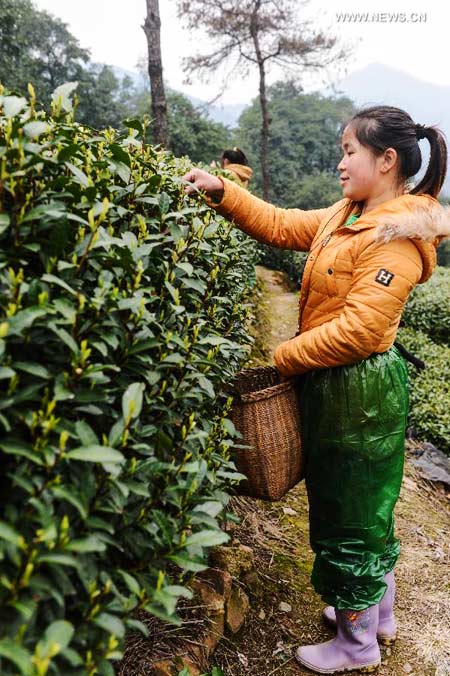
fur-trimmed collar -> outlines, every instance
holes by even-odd
[[[450,207],[444,207],[434,198],[428,195],[413,195],[406,193],[400,196],[385,202],[359,217],[353,225],[346,227],[356,231],[376,227],[375,238],[379,241],[387,242],[392,240],[410,238],[431,242],[437,245],[441,240],[450,238]],[[352,213],[356,213],[358,209],[356,204]]]
[[[411,195],[407,194],[386,203],[377,217],[378,223],[375,236],[377,240],[385,242],[397,239],[404,239],[408,238],[417,239],[437,244],[444,239],[450,238],[450,207],[444,207],[435,199],[427,195]]]
[[[375,240],[384,243],[400,239],[411,239],[415,244],[421,255],[423,263],[423,272],[419,283],[425,282],[431,275],[436,265],[436,248],[442,240],[450,238],[450,207],[444,207],[434,198],[428,195],[413,195],[406,193],[398,197],[385,202],[359,217],[348,229],[356,231],[373,228]]]

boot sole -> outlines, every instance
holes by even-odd
[[[346,673],[354,671],[358,671],[361,673],[375,673],[381,665],[381,661],[367,665],[354,665],[354,666],[335,669],[321,669],[309,663],[298,658],[297,654],[295,654],[295,658],[298,663],[302,666],[306,667],[312,671],[317,673],[328,674],[337,674]]]

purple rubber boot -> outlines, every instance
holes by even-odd
[[[379,603],[379,621],[377,633],[378,642],[384,645],[390,645],[395,642],[397,633],[397,627],[393,611],[395,595],[395,583],[394,572],[390,571],[384,579],[388,586],[384,596]],[[323,612],[323,618],[326,623],[336,629],[336,618],[334,606],[327,606]]]
[[[335,674],[352,671],[358,671],[362,673],[371,673],[377,670],[381,662],[381,657],[376,635],[377,630],[379,609],[378,604],[361,611],[345,610],[336,610],[337,637],[323,644],[301,647],[297,649],[295,656],[298,662],[302,665],[317,673],[324,674]]]

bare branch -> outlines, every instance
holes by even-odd
[[[266,90],[266,75],[271,65],[277,65],[287,72],[292,71],[298,78],[306,69],[314,71],[345,60],[349,55],[350,49],[340,49],[337,36],[315,29],[310,21],[298,21],[298,9],[308,3],[303,0],[178,0],[178,13],[191,30],[203,29],[216,47],[210,54],[196,55],[185,60],[183,68],[204,77],[207,72],[216,75],[219,68],[229,62],[233,62],[230,74],[246,71],[253,65],[259,69],[259,94],[262,116],[261,161],[265,198],[269,191],[269,177],[267,163],[267,151],[270,120]]]

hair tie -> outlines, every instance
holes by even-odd
[[[233,150],[235,152],[239,151],[238,150],[238,147],[234,147]]]
[[[416,124],[415,127],[417,140],[420,140],[427,137],[425,132],[427,128],[426,125],[418,124]]]

